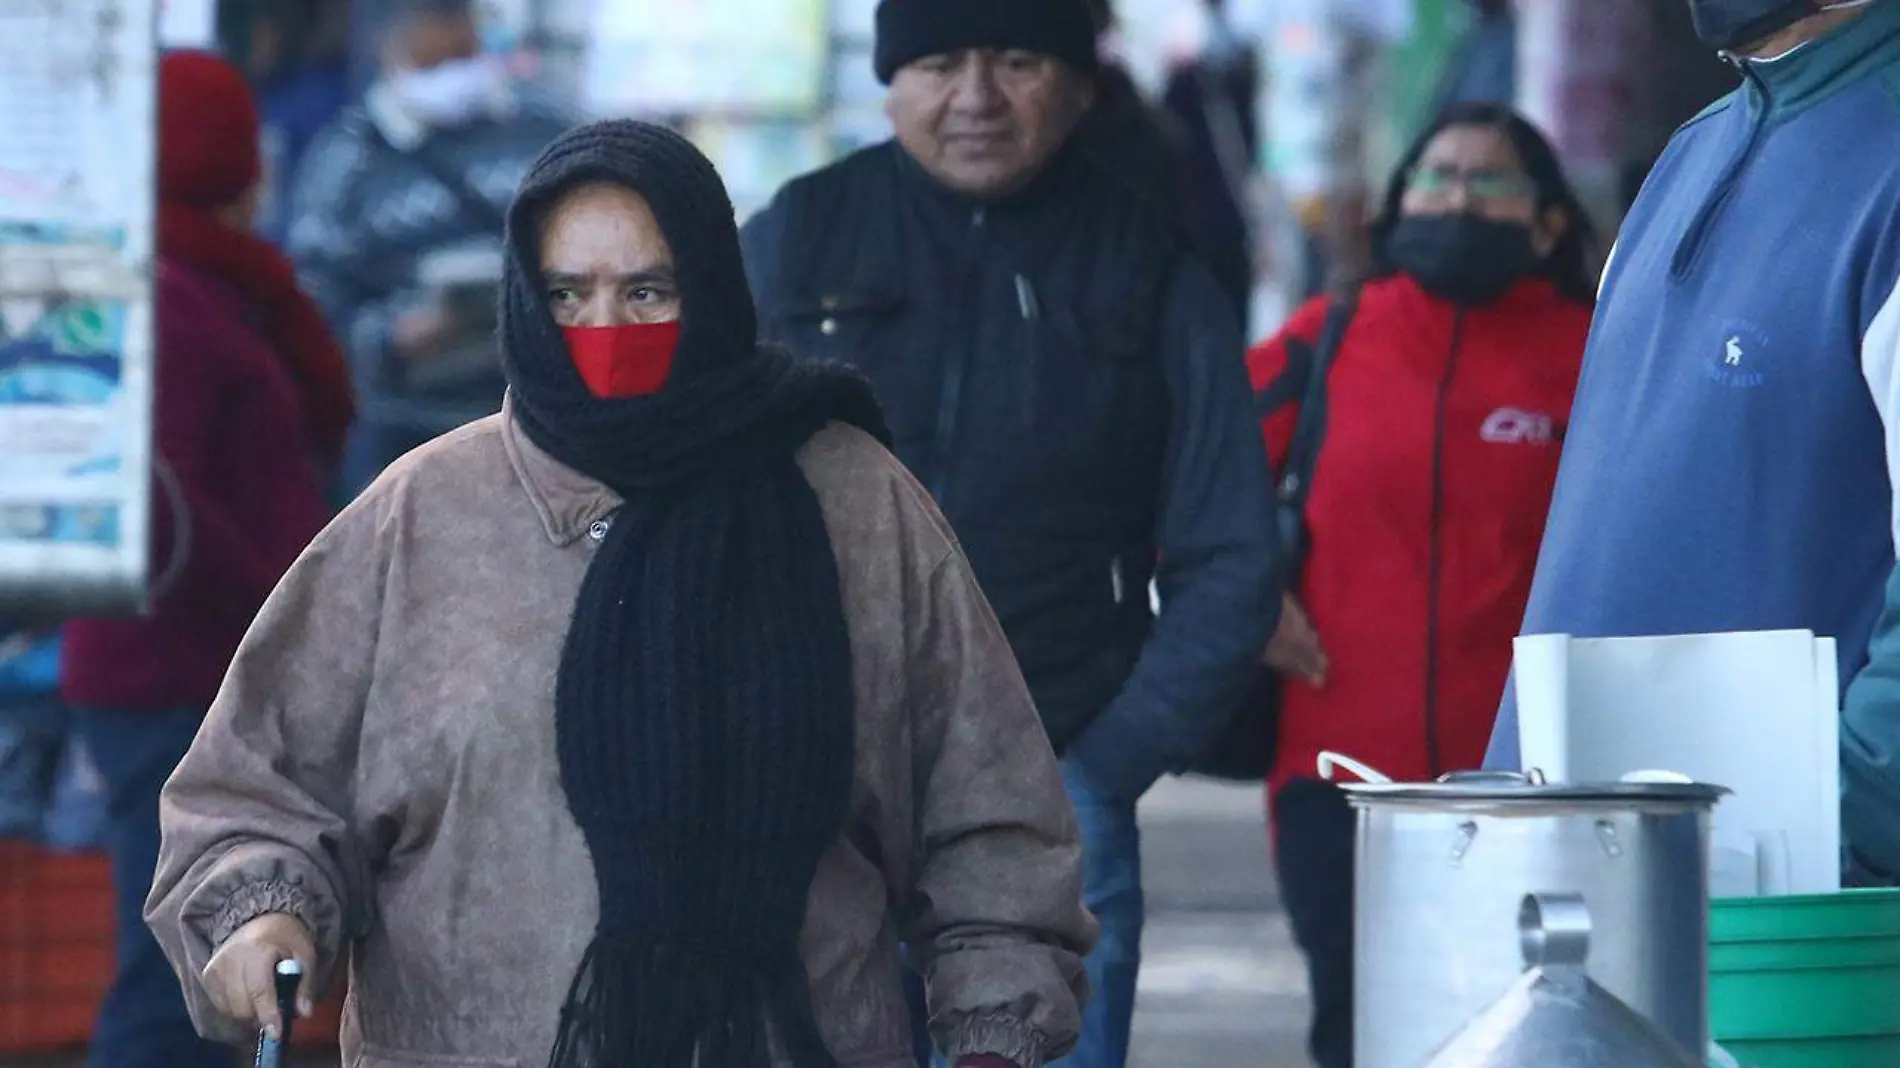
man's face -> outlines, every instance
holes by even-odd
[[[1058,59],[1023,51],[970,50],[924,58],[896,72],[885,105],[900,145],[935,179],[955,192],[980,200],[1005,196],[1027,186],[1064,144],[1094,99],[1091,81]]]
[[[473,19],[465,15],[442,15],[419,18],[400,28],[391,43],[390,62],[398,69],[424,71],[453,61],[473,58],[480,54],[482,42]]]

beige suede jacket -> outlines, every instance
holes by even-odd
[[[584,840],[566,807],[556,763],[552,692],[569,614],[594,548],[620,501],[607,489],[540,452],[504,411],[407,456],[317,538],[268,602],[245,640],[204,728],[162,796],[163,851],[146,916],[182,977],[199,1028],[219,1038],[245,1040],[212,1006],[196,978],[220,943],[245,922],[269,911],[296,914],[316,933],[321,978],[349,959],[343,1059],[350,1068],[539,1068],[550,1054],[560,1005],[596,923],[596,888]],[[1080,964],[1096,933],[1080,902],[1078,833],[1053,758],[1005,640],[943,520],[907,472],[869,436],[837,425],[815,436],[798,458],[822,505],[839,565],[851,635],[857,703],[856,782],[848,824],[815,875],[802,942],[818,1023],[845,1068],[912,1068],[909,1026],[900,980],[900,941],[929,978],[933,1038],[948,1056],[991,1051],[1033,1068],[1072,1046],[1086,984]]]

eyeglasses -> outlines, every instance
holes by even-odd
[[[1476,201],[1525,200],[1534,199],[1536,192],[1534,184],[1521,174],[1509,172],[1461,172],[1447,168],[1433,168],[1414,171],[1408,184],[1408,191],[1439,201],[1449,199],[1455,189],[1462,188],[1467,198]]]

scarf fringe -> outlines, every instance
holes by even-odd
[[[802,964],[794,951],[775,966],[710,956],[604,933],[597,936],[584,955],[563,1008],[548,1068],[772,1068],[772,1037],[777,1035],[793,1068],[839,1068],[817,1029]]]

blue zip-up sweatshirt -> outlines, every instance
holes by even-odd
[[[1804,628],[1837,639],[1843,681],[1861,670],[1894,556],[1891,462],[1900,444],[1900,37],[1900,0],[1884,0],[1838,30],[1777,61],[1746,63],[1744,86],[1683,128],[1669,145],[1629,215],[1606,274],[1523,631],[1593,637]],[[1515,696],[1507,689],[1487,764],[1508,768],[1519,762]],[[1900,740],[1900,701],[1895,701],[1889,734]]]

